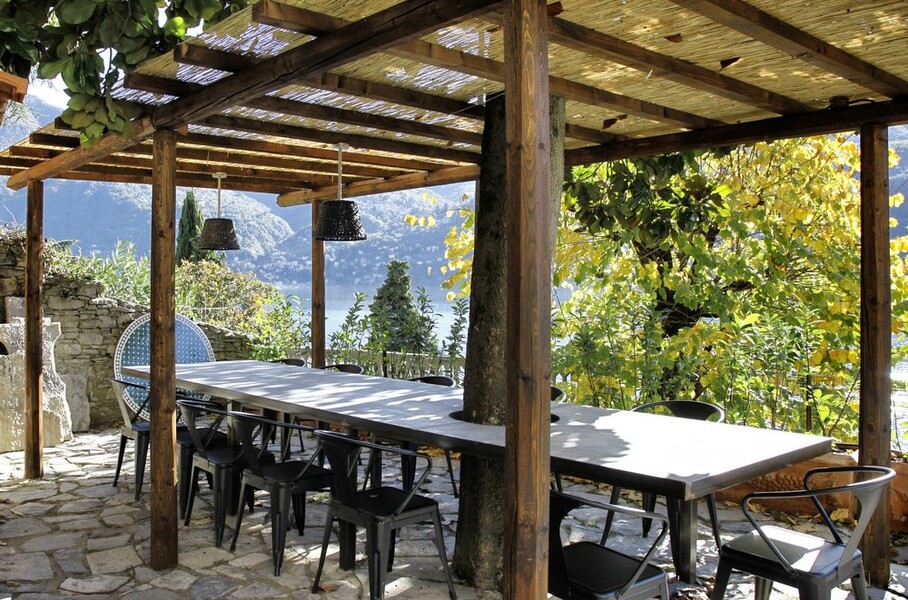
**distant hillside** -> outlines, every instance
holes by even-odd
[[[438,297],[442,275],[438,267],[444,263],[444,236],[459,217],[446,217],[447,209],[473,204],[473,183],[437,187],[429,191],[440,199],[435,207],[426,202],[424,189],[358,198],[364,224],[369,235],[368,241],[355,243],[331,242],[326,244],[328,289],[373,292],[384,279],[386,263],[394,258],[409,261],[415,286],[424,286]],[[109,254],[119,239],[134,242],[140,253],[148,253],[150,244],[150,186],[51,180],[45,186],[45,232],[50,238],[76,240],[83,253]],[[228,254],[228,261],[234,268],[255,273],[264,280],[294,287],[307,285],[310,280],[311,258],[311,214],[309,206],[279,208],[271,195],[222,192],[222,213],[235,220],[242,249]],[[0,147],[5,147],[24,138],[41,123],[50,122],[60,111],[30,96],[28,101],[35,118],[8,118],[0,128]],[[890,128],[890,143],[905,159],[891,171],[891,191],[908,193],[908,127]],[[0,185],[0,221],[25,223],[25,191],[15,193]],[[403,221],[407,214],[434,215],[439,223],[435,228],[412,228]],[[216,190],[194,190],[205,215],[212,216],[216,209]],[[908,203],[891,211],[900,224],[893,234],[904,234],[908,225],[908,207]],[[180,189],[177,194],[179,211],[186,190]]]

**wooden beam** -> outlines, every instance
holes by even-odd
[[[642,156],[649,156],[696,149],[702,149],[805,136],[827,134],[857,129],[867,122],[879,122],[891,125],[908,123],[908,101],[898,100],[887,102],[857,105],[844,108],[822,110],[806,114],[778,117],[701,131],[685,132],[617,142],[610,144],[567,150],[565,154],[566,164],[570,166]]]
[[[791,55],[871,90],[892,98],[908,96],[908,82],[824,41],[777,18],[741,0],[671,0],[676,4],[700,14],[714,21]]]
[[[721,125],[722,122],[653,103],[610,92],[562,78],[550,77],[549,84],[551,92],[571,100],[603,107],[656,121],[693,129]],[[498,82],[504,82],[506,67],[504,63],[419,40],[411,40],[386,49],[388,54]],[[284,4],[270,0],[264,0],[253,7],[253,19],[257,22],[320,37],[348,25],[347,21],[305,9]]]
[[[484,112],[482,106],[447,97],[417,91],[335,73],[325,73],[305,80],[299,84],[317,89],[359,97],[460,117],[482,120]],[[208,48],[194,44],[184,43],[174,49],[174,62],[231,72],[257,64],[260,59]],[[627,138],[575,124],[567,124],[566,135],[574,139],[598,143],[604,143]]]
[[[214,115],[195,123],[214,128],[237,130],[330,144],[344,143],[356,148],[434,158],[459,162],[479,162],[479,154],[475,152],[424,144],[339,132],[327,131],[284,124],[279,122],[265,122],[247,118]]]
[[[326,314],[325,295],[326,295],[324,242],[313,237],[311,243],[312,261],[311,284],[312,288],[311,299],[311,345],[312,349],[311,366],[317,368],[325,367],[326,361]],[[318,221],[322,201],[316,200],[311,203],[312,231],[314,231]]]
[[[16,102],[24,102],[28,87],[28,80],[24,78],[8,73],[0,71],[0,98],[4,98]]]
[[[147,137],[154,131],[150,118],[143,118],[133,122],[133,133],[129,136],[107,134],[90,147],[81,147],[39,164],[34,167],[10,177],[7,182],[7,187],[14,190],[22,189],[30,180],[42,180],[55,177],[59,174],[91,162],[96,159],[130,146]]]
[[[647,73],[655,82],[659,79],[670,80],[703,91],[757,107],[767,111],[782,114],[792,114],[811,111],[813,107],[794,99],[724,75],[698,65],[650,50],[558,17],[548,17],[549,41],[566,47]],[[500,23],[500,13],[489,13],[483,18]]]
[[[157,571],[177,567],[178,557],[177,501],[176,479],[175,330],[175,226],[176,219],[175,168],[176,143],[174,131],[162,130],[154,134],[154,178],[152,188],[150,369],[151,443],[151,567]]]
[[[197,121],[304,79],[433,31],[442,26],[470,18],[488,10],[495,0],[464,0],[454,3],[443,0],[405,0],[335,31],[265,60],[258,65],[220,80],[208,86],[202,91],[183,97],[156,110],[151,119],[156,127],[173,127]]]
[[[261,168],[254,166],[245,166],[246,162],[242,155],[232,155],[233,164],[225,164],[216,160],[205,151],[181,152],[177,150],[178,159],[181,154],[191,154],[193,160],[177,160],[176,166],[178,175],[188,175],[211,176],[217,172],[224,172],[231,178],[240,178],[244,181],[253,181],[265,183],[283,184],[288,187],[311,187],[336,182],[336,178],[304,171],[297,169],[289,170],[285,169]],[[150,174],[153,163],[150,156],[150,148],[139,148],[127,149],[124,153],[135,151],[140,153],[140,157],[126,155],[119,153],[98,160],[91,164],[98,166],[103,165],[118,167],[134,167],[148,170]],[[62,151],[43,148],[14,146],[9,149],[11,155],[45,160],[59,155]],[[357,179],[350,176],[351,181]]]
[[[891,298],[889,228],[889,187],[888,132],[886,125],[866,124],[861,129],[861,262],[860,345],[859,460],[861,464],[889,466],[891,437]],[[861,541],[866,574],[871,585],[885,587],[890,581],[890,497],[884,492],[876,512]]]
[[[475,145],[479,145],[482,134],[460,129],[411,121],[369,113],[291,100],[273,96],[262,96],[242,103],[245,107],[299,117],[370,128]],[[125,86],[132,89],[154,93],[162,93],[177,97],[204,90],[206,86],[189,82],[137,73],[133,72],[126,77]]]
[[[25,478],[36,479],[44,477],[43,455],[43,322],[44,316],[42,295],[44,274],[43,195],[44,185],[42,181],[30,181],[28,185],[27,200],[26,256],[25,273],[25,356],[24,375],[25,383],[24,448]]]
[[[399,191],[474,180],[479,176],[479,167],[472,165],[467,166],[453,167],[424,173],[420,172],[385,179],[367,180],[350,183],[344,186],[343,193],[346,198]],[[278,197],[277,204],[283,207],[309,203],[316,200],[323,200],[337,197],[337,189],[334,185],[315,189],[297,192],[289,192]]]
[[[508,600],[543,599],[547,597],[549,461],[551,282],[551,205],[549,172],[549,87],[545,0],[507,0],[505,4],[506,122],[507,152],[508,252],[506,364],[507,392],[504,517],[505,521],[503,599]]]

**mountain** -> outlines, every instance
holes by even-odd
[[[473,187],[471,183],[434,188],[431,192],[438,200],[434,206],[425,200],[426,191],[420,190],[370,196],[357,199],[368,238],[364,243],[330,242],[325,244],[327,284],[332,287],[373,293],[385,278],[385,264],[394,258],[410,261],[414,287],[423,286],[440,298],[439,287],[443,279],[438,267],[444,263],[444,237],[458,216],[447,217],[447,211],[472,203]],[[119,240],[134,242],[138,253],[147,254],[150,250],[150,211],[151,187],[146,185],[50,180],[45,184],[45,234],[50,238],[77,241],[76,248],[84,254],[108,255],[115,249]],[[263,280],[292,287],[308,286],[311,276],[311,210],[309,206],[279,208],[273,195],[222,191],[221,215],[234,220],[242,250],[227,253],[227,261],[234,269],[253,272]],[[0,128],[0,147],[4,148],[28,136],[39,124],[51,121],[60,111],[36,98],[28,97],[29,113],[8,118]],[[25,224],[26,190],[14,192],[0,185],[0,222]],[[216,212],[217,190],[195,189],[194,193],[204,215],[213,216]],[[407,214],[436,216],[438,224],[431,228],[414,228],[404,222]],[[177,216],[187,189],[177,188]]]

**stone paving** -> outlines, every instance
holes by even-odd
[[[310,591],[319,553],[324,524],[326,495],[311,497],[307,507],[305,536],[289,531],[282,576],[274,577],[270,554],[270,527],[265,494],[257,498],[256,511],[245,516],[236,551],[228,551],[233,521],[228,517],[227,542],[220,548],[214,548],[209,489],[202,485],[189,526],[179,525],[179,567],[161,572],[150,569],[150,537],[149,488],[135,501],[131,455],[128,451],[118,487],[112,486],[119,437],[117,431],[78,434],[73,441],[45,450],[46,476],[40,481],[24,481],[23,452],[0,453],[0,598],[47,599],[67,597],[149,599],[216,599],[311,598],[350,599],[369,598],[362,533],[359,537],[357,566],[352,572],[338,569],[336,536],[329,551],[320,594]],[[393,569],[387,576],[386,598],[430,600],[448,599],[429,524],[402,530]],[[672,597],[706,599],[715,569],[716,551],[704,513],[700,520],[698,550],[700,579],[696,586],[671,579]],[[440,460],[424,491],[440,502],[449,558],[453,551],[458,506]],[[893,580],[888,590],[871,589],[872,599],[905,597],[907,553],[900,547],[894,549]],[[617,521],[609,544],[638,549],[646,542],[639,534],[639,521]],[[598,538],[599,516],[581,511],[567,522],[567,536]],[[735,504],[720,507],[723,535],[732,536],[748,528]],[[753,596],[751,579],[735,573],[726,597],[736,599]],[[497,592],[475,590],[459,582],[456,589],[460,600],[489,600],[501,598]],[[605,501],[608,491],[588,484],[567,481],[571,493],[590,494]],[[656,561],[672,575],[667,539]],[[776,585],[774,597],[795,597],[794,590]],[[811,529],[812,523],[792,519],[792,526]],[[845,588],[836,592],[836,600],[852,595]]]

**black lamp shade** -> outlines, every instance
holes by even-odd
[[[199,248],[203,250],[238,250],[240,247],[238,243],[233,221],[226,218],[210,218],[205,220],[202,230],[199,237]]]
[[[313,232],[313,236],[316,240],[331,241],[358,241],[365,240],[367,236],[360,220],[357,204],[351,200],[339,200],[325,201],[321,204],[318,221]]]

